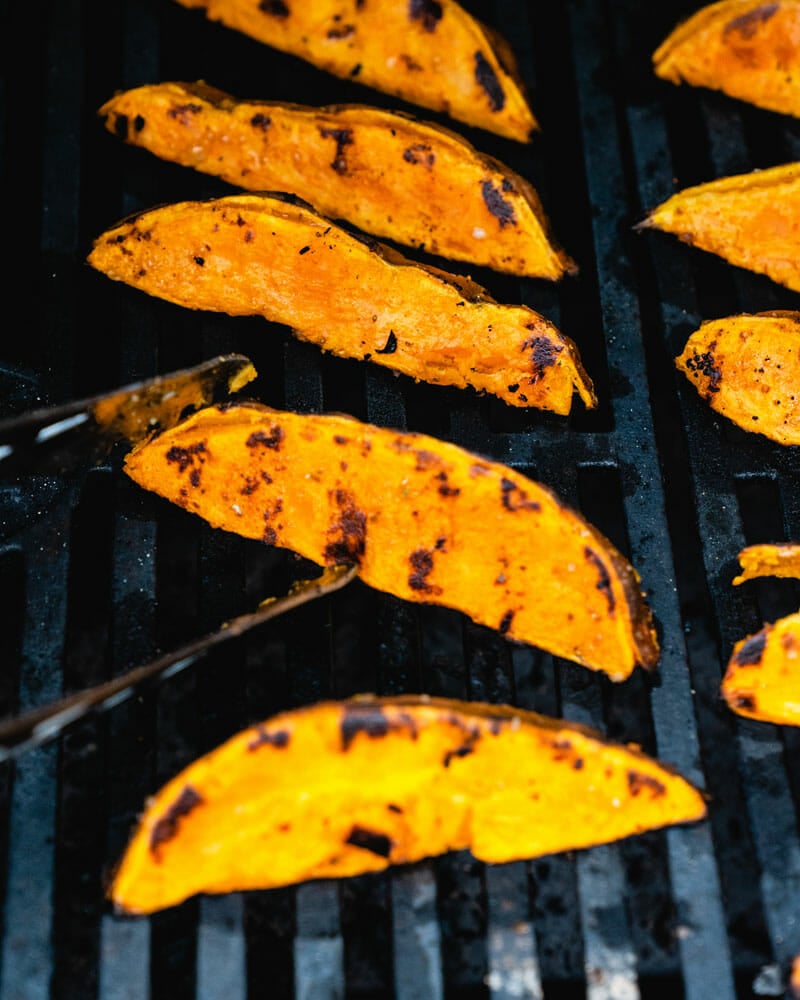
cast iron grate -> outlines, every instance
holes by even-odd
[[[436,434],[508,463],[549,484],[612,538],[640,570],[662,633],[663,657],[655,685],[639,674],[620,687],[528,647],[514,647],[453,613],[405,604],[356,584],[238,641],[187,672],[0,769],[0,999],[289,997],[510,998],[741,998],[782,994],[787,962],[800,950],[797,733],[739,721],[721,705],[717,686],[734,640],[798,605],[797,585],[787,582],[732,589],[736,553],[745,542],[800,538],[797,455],[714,419],[671,363],[699,320],[731,312],[796,307],[795,295],[661,236],[633,231],[643,212],[680,186],[798,157],[800,124],[707,93],[675,88],[652,78],[649,55],[671,27],[696,6],[680,0],[653,8],[624,0],[576,0],[548,5],[474,0],[466,6],[512,39],[543,130],[528,149],[461,127],[468,139],[532,179],[581,275],[552,287],[473,270],[497,300],[531,303],[577,341],[603,401],[599,411],[563,419],[515,412],[475,395],[414,384],[362,365],[323,356],[262,321],[186,313],[109,282],[83,264],[91,239],[123,214],[160,202],[225,193],[222,185],[123,146],[101,128],[95,109],[117,89],[159,79],[203,79],[236,95],[318,104],[351,101],[403,106],[264,48],[167,0],[71,1],[50,5],[3,5],[2,178],[7,196],[6,299],[24,304],[21,322],[10,309],[0,362],[3,414],[73,399],[232,351],[248,354],[260,374],[251,392],[276,407],[347,411],[364,420]],[[146,920],[121,921],[109,912],[101,889],[147,795],[182,766],[246,724],[287,707],[361,691],[413,692],[502,701],[589,722],[617,738],[639,742],[706,786],[712,799],[708,824],[645,836],[597,850],[491,868],[461,853],[379,876],[195,901]],[[214,532],[133,487],[113,459],[68,483],[0,481],[5,541],[0,549],[1,712],[7,715],[117,673],[195,637],[285,587],[306,568],[290,555]]]

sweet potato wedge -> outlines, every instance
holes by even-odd
[[[729,96],[772,111],[800,117],[800,1],[795,0],[722,0],[703,7],[676,27],[653,54],[653,65],[656,75],[675,84],[687,84],[721,91]]]
[[[752,719],[785,725],[800,725],[800,611],[763,626],[760,631],[737,642],[728,663],[721,687],[722,694],[729,707],[738,714]]]
[[[518,275],[555,281],[578,270],[571,259],[554,241],[539,195],[525,179],[476,149],[455,132],[405,114],[356,105],[317,108],[285,103],[240,100],[202,83],[167,82],[139,87],[116,94],[99,109],[107,129],[128,143],[146,149],[161,158],[216,176],[239,188],[252,191],[287,190],[312,203],[322,215],[345,220],[368,233],[449,258]]]
[[[674,235],[684,242],[720,257],[732,264],[767,276],[774,281],[796,291],[800,291],[800,163],[789,163],[780,166],[722,178],[680,191],[650,212],[637,228],[655,228]]]
[[[735,713],[757,720],[788,725],[800,725],[800,611],[764,626],[760,631],[741,640],[735,645],[724,675],[721,690],[727,704]],[[800,545],[789,542],[751,545],[741,550],[738,556],[742,572],[732,580],[735,586],[758,577],[769,576],[800,579]]]
[[[592,729],[507,706],[414,696],[383,698],[363,696],[340,702],[324,702],[280,714],[238,734],[176,775],[150,800],[109,887],[109,896],[119,911],[143,915],[178,904],[192,895],[284,886],[312,879],[351,876],[469,848],[480,861],[499,863],[603,844],[658,828],[702,820],[707,813],[703,794],[674,770],[633,747],[611,742]]]
[[[789,311],[737,315],[705,322],[689,338],[676,364],[711,408],[747,431],[761,434],[783,445],[800,445],[800,312]]]
[[[733,584],[738,586],[747,581],[764,576],[772,576],[780,578],[800,578],[800,544],[791,542],[755,544],[744,548],[739,554],[741,573],[732,580]]]
[[[347,416],[286,413],[257,404],[208,408],[128,453],[124,470],[138,484],[201,516],[214,527],[293,550],[319,564],[357,562],[360,576],[368,585],[409,601],[438,604],[454,608],[511,639],[527,642],[607,674],[614,680],[624,680],[638,664],[651,669],[659,658],[657,641],[635,570],[607,539],[545,487],[506,467],[429,436],[372,426]]]
[[[289,0],[177,0],[183,7],[203,9],[207,17],[269,46],[290,53],[334,75],[352,80],[417,105],[446,114],[456,120],[525,143],[539,127],[530,108],[512,48],[506,40],[473,17],[454,0],[412,0],[406,3],[376,0],[348,5],[348,11],[333,0],[315,0],[314,4]]]
[[[157,207],[121,222],[96,239],[87,262],[111,278],[182,306],[241,315],[257,315],[291,326],[297,336],[337,355],[379,363],[418,380],[492,393],[512,406],[540,408],[567,415],[576,390],[588,408],[597,405],[592,384],[582,367],[577,346],[545,318],[527,307],[498,304],[472,280],[410,261],[387,246],[350,234],[293,196],[247,194]]]

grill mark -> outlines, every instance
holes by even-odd
[[[435,31],[443,13],[441,4],[435,0],[409,0],[408,15],[410,21],[420,21],[425,30],[429,32]]]
[[[160,849],[162,845],[170,841],[177,835],[181,820],[187,816],[203,803],[203,797],[190,785],[186,785],[178,797],[154,825],[150,835],[149,848],[156,861],[160,861]]]
[[[766,644],[766,634],[762,632],[755,635],[746,640],[735,655],[735,663],[740,666],[755,665],[760,664]]]
[[[333,499],[340,511],[339,518],[330,525],[327,533],[331,540],[327,544],[324,551],[326,561],[330,563],[360,563],[366,548],[367,521],[365,513],[357,507],[351,494],[340,489],[334,492]]]
[[[333,138],[336,143],[336,150],[334,158],[330,165],[334,171],[341,175],[346,174],[348,169],[347,165],[346,156],[344,151],[347,146],[353,144],[352,130],[320,127],[320,133],[323,138]]]
[[[759,27],[773,17],[779,9],[780,3],[774,2],[759,6],[733,19],[724,26],[723,37],[733,32],[737,32],[745,39],[751,39],[756,33]]]
[[[389,858],[392,846],[392,841],[386,834],[354,824],[344,843],[366,850],[383,858]]]
[[[278,730],[272,733],[267,730],[263,724],[259,724],[256,728],[256,735],[247,746],[247,750],[251,752],[256,750],[264,746],[271,746],[277,749],[285,749],[290,743],[291,735],[288,730]]]
[[[592,563],[598,573],[598,580],[595,588],[605,594],[608,604],[609,615],[613,615],[615,610],[615,597],[612,589],[610,576],[604,562],[598,554],[588,546],[584,546],[584,555],[587,560]]]
[[[502,197],[502,192],[493,185],[491,180],[487,179],[481,182],[481,190],[484,202],[490,213],[499,221],[501,229],[508,225],[516,225],[517,221],[512,205]]]
[[[476,81],[486,94],[492,111],[501,111],[505,105],[505,94],[494,70],[481,51],[477,50],[474,55],[475,65],[475,77]]]

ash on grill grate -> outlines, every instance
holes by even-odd
[[[123,215],[157,203],[229,193],[222,183],[150,157],[105,133],[95,111],[116,89],[164,79],[204,80],[237,96],[318,104],[350,101],[419,112],[247,39],[170,0],[130,0],[123,4],[16,5],[6,10],[1,165],[14,250],[6,264],[7,301],[25,302],[25,323],[3,339],[1,417],[46,402],[65,402],[234,351],[250,357],[259,373],[251,393],[278,408],[346,411],[363,420],[434,434],[511,465],[549,484],[611,537],[639,569],[660,629],[663,662],[653,683],[640,673],[621,686],[503,638],[442,609],[409,605],[356,584],[209,655],[201,664],[0,769],[0,999],[279,996],[571,998],[745,998],[783,984],[788,961],[800,949],[797,734],[737,719],[721,703],[718,685],[733,641],[798,603],[797,585],[785,580],[732,588],[736,554],[744,543],[800,538],[798,466],[794,452],[731,427],[705,407],[671,362],[700,320],[734,312],[798,307],[794,294],[659,234],[633,232],[644,212],[680,187],[798,157],[800,133],[792,120],[653,78],[650,54],[676,23],[696,8],[684,0],[653,6],[598,0],[545,5],[477,0],[464,5],[512,40],[542,131],[526,146],[458,125],[473,144],[534,182],[560,241],[582,270],[557,286],[473,270],[497,300],[531,304],[576,341],[601,398],[600,408],[566,418],[511,410],[493,399],[422,384],[321,353],[265,320],[186,312],[113,283],[83,265],[91,239]],[[149,919],[125,920],[110,913],[102,889],[147,796],[178,769],[243,726],[282,709],[361,691],[416,692],[503,702],[590,722],[618,739],[635,740],[705,786],[710,796],[709,822],[587,851],[503,866],[484,866],[465,853],[350,881],[195,900]],[[3,671],[0,710],[9,715],[147,661],[286,588],[308,568],[293,555],[224,535],[132,486],[114,458],[65,492],[47,481],[0,482]]]

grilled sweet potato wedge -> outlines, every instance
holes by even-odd
[[[311,879],[351,876],[468,848],[483,862],[500,863],[602,844],[657,828],[701,820],[707,813],[703,795],[680,774],[631,746],[613,743],[591,729],[507,706],[413,696],[386,698],[362,696],[339,702],[324,702],[280,714],[238,734],[176,775],[150,800],[110,885],[109,897],[120,911],[142,915],[173,906],[194,895],[283,886]]]
[[[253,404],[206,409],[127,454],[125,470],[138,484],[201,516],[214,527],[293,550],[319,564],[357,562],[360,576],[368,585],[409,601],[450,606],[512,639],[532,644],[623,681],[638,664],[651,669],[658,660],[658,647],[649,611],[640,592],[638,574],[609,541],[545,487],[508,468],[433,437],[367,425],[347,416],[298,414]]]
[[[577,346],[542,316],[527,307],[497,304],[482,287],[468,279],[408,260],[388,247],[349,233],[318,214],[307,204],[291,196],[247,194],[157,207],[121,222],[97,238],[87,262],[110,277],[181,306],[240,315],[258,315],[292,327],[296,335],[340,356],[373,361],[418,380],[493,393],[511,406],[540,408],[567,415],[576,390],[588,408],[597,405],[592,384],[582,367]]]
[[[800,445],[800,312],[790,311],[743,314],[705,322],[689,338],[676,364],[711,408],[747,431],[759,433],[783,445]]]
[[[656,75],[675,84],[687,84],[721,91],[729,96],[772,111],[800,117],[800,0],[722,0],[703,7],[675,28],[653,54],[653,64]]]
[[[290,53],[334,75],[352,80],[423,107],[444,113],[456,120],[525,143],[539,127],[531,111],[512,48],[506,40],[477,20],[454,0],[413,0],[403,3],[381,0],[343,5],[333,0],[317,0],[312,4],[295,0],[177,0],[183,7],[203,9],[207,17],[269,46]]]
[[[108,130],[127,142],[146,149],[161,158],[216,176],[235,186],[250,191],[287,190],[312,203],[325,216],[343,219],[369,233],[449,258],[513,274],[556,281],[577,271],[574,262],[554,241],[538,194],[526,180],[493,158],[483,155],[457,133],[403,114],[359,105],[316,108],[276,102],[242,101],[202,83],[167,82],[139,87],[116,94],[99,109]]]
[[[732,580],[733,584],[738,586],[747,581],[765,576],[800,579],[800,544],[792,542],[754,544],[743,549],[739,554],[741,573]]]
[[[655,228],[674,235],[684,242],[720,257],[732,264],[767,276],[774,281],[796,291],[800,291],[800,162],[788,164],[719,179],[680,191],[656,208],[639,224],[639,228]]]
[[[800,611],[763,626],[760,631],[741,640],[735,645],[724,675],[721,690],[727,704],[736,713],[749,718],[784,725],[800,725]]]
[[[800,725],[800,611],[764,626],[760,631],[741,640],[735,645],[720,689],[728,706],[738,714],[762,721],[788,725]],[[732,580],[735,586],[764,575],[800,579],[800,545],[790,542],[758,544],[746,547],[739,554],[741,573]]]

